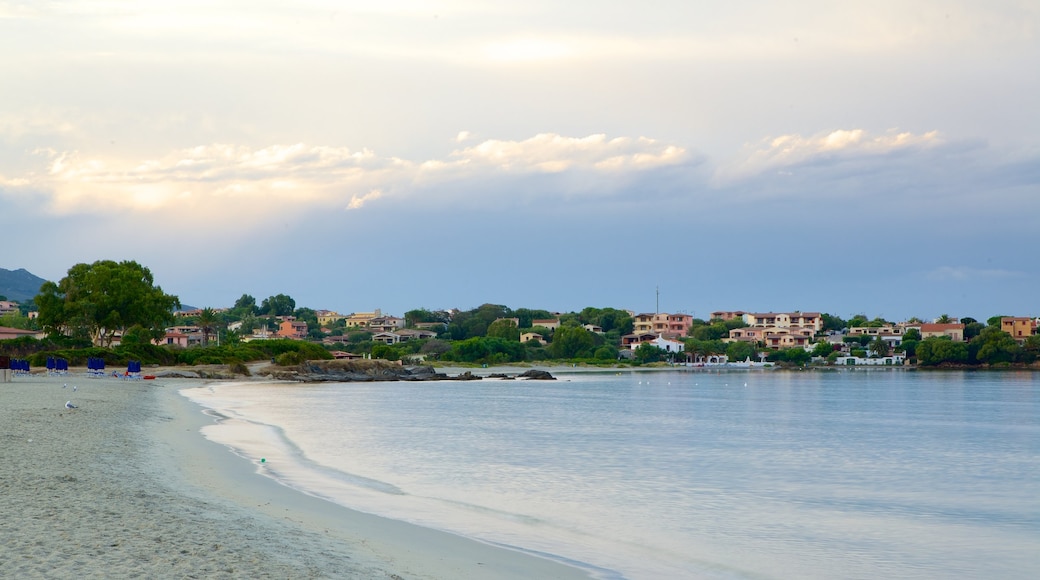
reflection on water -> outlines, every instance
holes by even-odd
[[[589,563],[611,575],[632,578],[1031,578],[1040,576],[1040,395],[1032,373],[928,373],[881,371],[711,373],[672,371],[647,373],[559,374],[556,382],[514,381],[301,385],[229,385],[191,391],[188,395],[230,418],[206,432],[250,457],[278,454],[263,470],[288,484],[354,508],[462,533],[476,538]]]

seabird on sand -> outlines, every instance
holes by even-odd
[[[65,408],[68,409],[74,409],[78,408],[78,407],[72,404],[71,401],[67,401],[65,405]]]

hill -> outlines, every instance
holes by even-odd
[[[21,302],[33,299],[39,292],[40,287],[46,280],[32,274],[24,269],[13,270],[7,270],[0,267],[0,296],[5,296],[9,300]]]

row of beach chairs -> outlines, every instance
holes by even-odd
[[[68,361],[60,358],[48,357],[46,364],[48,375],[68,375]],[[98,378],[105,375],[105,361],[99,357],[89,357],[87,363],[87,377]],[[15,376],[31,375],[31,367],[29,361],[24,359],[10,359],[9,366]],[[126,372],[121,377],[127,380],[134,380],[143,378],[140,361],[129,361]],[[113,376],[119,376],[118,373],[113,372]]]
[[[46,363],[48,375],[55,375],[60,376],[68,374],[68,361],[60,358],[48,357]]]
[[[20,359],[10,359],[9,366],[15,376],[30,374],[30,365],[28,360]]]
[[[105,360],[99,357],[89,357],[87,361],[87,376],[93,378],[98,378],[104,376],[105,372]]]

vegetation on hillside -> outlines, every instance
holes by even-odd
[[[342,319],[321,328],[316,310],[300,306],[288,295],[278,294],[259,301],[245,293],[228,309],[203,308],[195,317],[173,316],[180,299],[166,294],[155,284],[150,271],[134,262],[99,261],[92,264],[76,264],[59,283],[45,282],[32,304],[22,303],[19,311],[0,317],[0,326],[46,331],[44,340],[28,338],[0,341],[0,354],[29,359],[36,366],[44,363],[48,355],[64,358],[73,366],[84,364],[88,357],[102,358],[110,365],[122,365],[131,360],[164,365],[233,364],[272,359],[284,364],[332,357],[330,350],[341,350],[390,361],[439,360],[452,363],[489,364],[548,361],[594,364],[643,364],[724,355],[732,361],[765,359],[783,365],[803,366],[814,360],[834,362],[838,347],[820,337],[810,350],[799,348],[764,352],[759,345],[725,340],[733,329],[747,325],[741,320],[694,320],[684,344],[685,355],[643,344],[626,358],[620,357],[621,337],[634,331],[633,317],[623,309],[588,307],[578,312],[558,313],[486,303],[468,311],[445,312],[416,309],[404,313],[406,327],[440,327],[437,337],[392,344],[374,343],[372,331],[346,327]],[[908,330],[896,350],[923,367],[958,365],[1014,365],[1034,363],[1040,356],[1040,336],[1034,336],[1020,344],[1000,329],[1000,316],[993,316],[984,324],[970,318],[963,318],[965,343],[937,337],[923,339],[915,329]],[[243,340],[262,327],[274,329],[285,315],[307,323],[309,340]],[[186,348],[154,345],[153,341],[173,324],[198,326],[202,345]],[[858,327],[880,327],[894,324],[881,318],[858,314],[847,320],[824,312],[823,333]],[[883,356],[890,348],[879,336],[843,336],[842,341],[857,356]],[[33,305],[40,314],[34,321],[25,315]],[[532,333],[536,338],[520,343],[522,333]],[[550,328],[537,323],[542,320],[559,321]],[[117,335],[122,343],[110,346]]]

